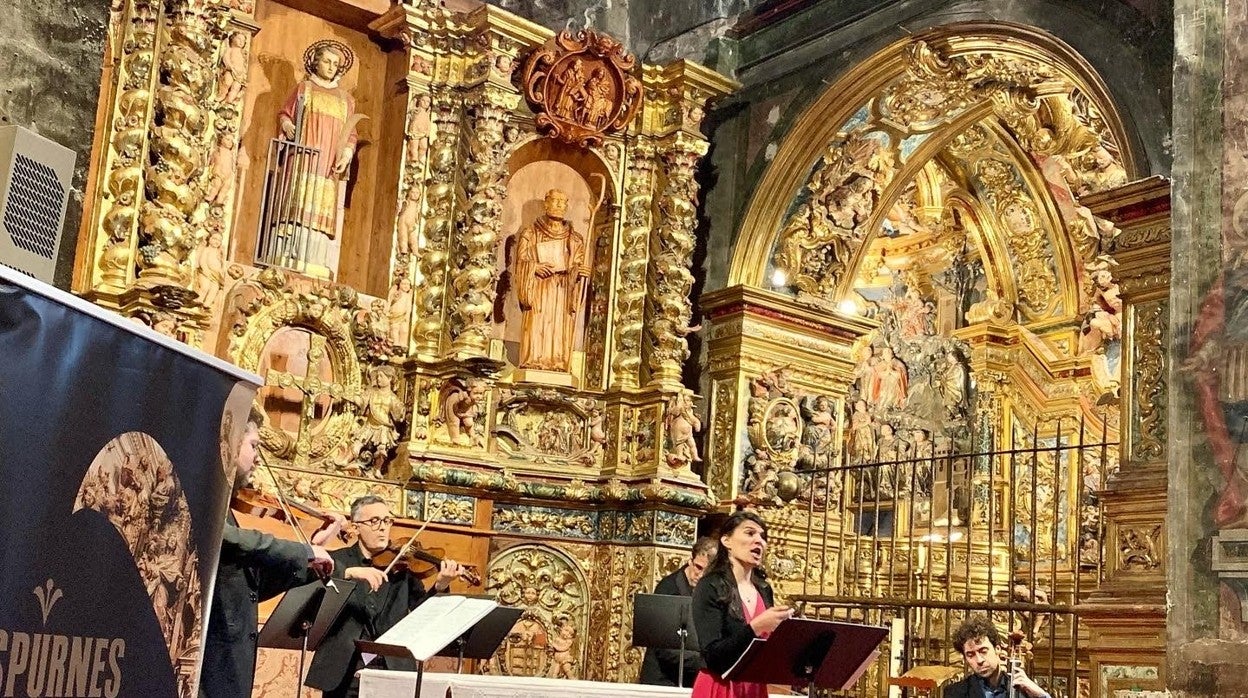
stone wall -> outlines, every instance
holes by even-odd
[[[109,3],[105,0],[3,0],[0,4],[4,30],[0,32],[0,124],[24,126],[76,152],[77,157],[73,191],[68,205],[64,229],[70,234],[62,243],[56,278],[57,286],[68,287],[77,233],[81,218],[84,184],[89,163],[100,83]]]
[[[1167,524],[1168,660],[1169,688],[1180,696],[1248,696],[1248,520],[1243,418],[1233,410],[1239,391],[1230,374],[1245,362],[1236,352],[1248,332],[1242,277],[1248,251],[1248,220],[1243,209],[1248,199],[1248,145],[1243,136],[1248,126],[1248,43],[1248,0],[1212,4],[1201,0],[1180,0],[1175,3],[1176,33],[1173,216],[1170,377],[1168,428],[1171,439]]]

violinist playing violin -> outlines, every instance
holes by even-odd
[[[333,561],[321,545],[279,539],[267,533],[238,527],[234,514],[229,512],[225,526],[204,649],[199,694],[201,698],[251,698],[257,650],[258,603],[303,583],[306,569],[326,576],[333,570]],[[260,460],[259,428],[265,417],[253,405],[236,455],[234,491],[245,486]]]
[[[392,550],[391,529],[394,519],[386,501],[376,495],[366,495],[355,500],[351,505],[350,519],[358,531],[358,544],[330,552],[338,576],[358,583],[342,612],[315,654],[305,684],[321,690],[326,698],[357,696],[359,683],[356,673],[364,665],[355,644],[356,639],[374,640],[392,627],[423,601],[436,593],[447,591],[451,582],[467,571],[453,560],[441,560],[433,585],[428,590],[418,575],[401,568],[387,574],[372,562]],[[411,660],[390,657],[374,659],[373,667],[384,660],[386,669],[416,670]]]

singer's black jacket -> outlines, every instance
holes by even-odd
[[[707,670],[720,676],[735,663],[756,636],[752,629],[745,621],[735,581],[721,573],[712,573],[704,576],[693,590],[692,614],[702,654]],[[774,597],[771,587],[764,583],[758,587],[767,608],[774,606]]]

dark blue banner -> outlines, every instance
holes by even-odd
[[[0,267],[0,559],[0,696],[80,696],[193,697],[208,609],[232,478],[233,458],[256,387],[255,377],[83,301]]]

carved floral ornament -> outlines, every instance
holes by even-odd
[[[1062,225],[1069,231],[1075,251],[1086,259],[1103,252],[1117,231],[1111,224],[1093,216],[1076,198],[1123,184],[1127,176],[1119,144],[1102,110],[1085,88],[1042,59],[983,49],[960,53],[945,43],[914,41],[902,52],[905,68],[856,109],[827,142],[825,150],[774,236],[769,259],[759,258],[744,239],[732,276],[791,288],[808,300],[835,303],[852,279],[846,279],[899,196],[926,163],[939,153],[958,161],[987,143],[973,144],[962,134],[987,135],[976,123],[1009,142],[1011,151],[1031,156],[1025,165],[1037,186],[1032,196],[1053,195]],[[1038,278],[1029,287],[1036,299],[1052,296]],[[757,227],[756,215],[771,215],[750,211],[745,228]],[[766,234],[761,228],[747,231],[747,238]],[[803,139],[802,125],[788,138]],[[1008,159],[1020,157],[1012,152],[1001,154]],[[974,173],[974,163],[962,163]],[[756,203],[752,209],[771,205]]]
[[[637,59],[613,38],[588,29],[576,33],[562,32],[534,52],[526,62],[522,80],[524,96],[537,116],[536,123],[539,130],[574,145],[588,147],[600,144],[603,136],[625,128],[635,115],[642,102],[642,84],[632,73]]]

